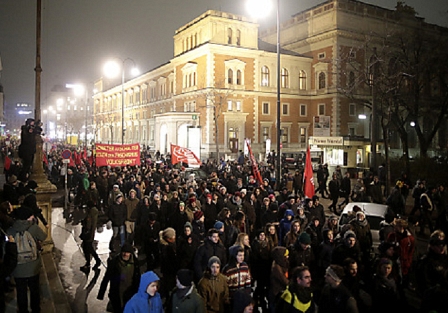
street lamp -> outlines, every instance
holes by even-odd
[[[277,51],[276,49],[277,57],[277,101],[276,105],[277,115],[277,144],[276,167],[276,175],[277,189],[280,190],[281,174],[281,117],[280,113],[281,109],[280,102],[281,85],[280,74],[281,71],[280,54],[280,0],[277,0],[276,13],[276,29]],[[272,7],[272,0],[247,0],[246,7],[250,14],[257,17],[264,17],[268,14]]]
[[[104,68],[104,72],[106,76],[110,78],[117,77],[120,70],[121,70],[121,123],[122,127],[121,142],[122,146],[124,143],[124,136],[126,129],[124,125],[124,94],[125,72],[125,65],[126,61],[131,61],[134,66],[131,71],[133,76],[139,75],[139,72],[133,59],[129,58],[122,59],[117,57],[116,59],[121,61],[122,65],[120,66],[116,61],[110,61],[105,64]]]
[[[73,89],[76,96],[81,97],[79,96],[85,95],[85,109],[84,107],[85,113],[85,117],[84,126],[85,130],[84,135],[84,147],[87,148],[87,123],[88,117],[87,113],[88,109],[88,90],[86,86],[81,84],[66,84],[66,88]]]

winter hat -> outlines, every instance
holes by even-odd
[[[166,228],[166,229],[162,231],[162,234],[163,238],[171,238],[175,237],[176,233],[174,229],[170,227]]]
[[[196,202],[196,198],[194,197],[193,197],[189,199],[189,203],[192,204],[190,203]]]
[[[362,211],[357,211],[359,212],[356,212],[357,219],[359,215],[360,217],[362,215],[365,219],[365,213]]]
[[[31,216],[33,215],[33,210],[30,208],[25,206],[21,206],[13,211],[13,216],[18,220],[26,220]]]
[[[119,188],[119,186],[120,185],[117,184],[113,185],[113,188]]]
[[[186,287],[188,287],[192,285],[193,276],[191,270],[185,269],[180,269],[177,273],[176,275],[178,280],[180,284]]]
[[[220,230],[224,225],[224,223],[220,221],[218,221],[214,224],[214,228],[218,230]]]
[[[191,223],[187,221],[184,225],[184,231],[186,228],[190,228],[190,230],[194,229],[192,228],[192,224]]]
[[[241,194],[247,194],[247,189],[241,189],[240,193],[241,191]]]
[[[121,252],[123,253],[124,252],[133,253],[134,251],[134,250],[131,244],[126,242],[126,244],[125,242],[121,248]]]
[[[337,282],[341,282],[344,276],[344,272],[343,268],[337,265],[331,265],[327,267],[326,271],[326,275],[330,276],[331,278]]]
[[[185,204],[184,202],[183,202],[179,202],[179,206],[183,206],[184,208]]]
[[[213,256],[209,258],[208,264],[208,268],[211,268],[212,265],[216,263],[220,265],[221,267],[221,262],[219,258],[217,256]]]
[[[275,197],[275,195],[273,194],[269,194],[268,197],[270,200],[274,199]]]
[[[116,195],[115,200],[119,200],[118,199],[123,197],[124,196],[120,193]]]
[[[204,214],[201,210],[198,210],[194,212],[194,218],[195,220],[199,220]]]
[[[301,233],[298,239],[299,243],[305,244],[307,245],[311,243],[311,238],[309,234],[305,232]]]
[[[396,246],[392,243],[383,241],[383,243],[382,241],[378,247],[379,252],[384,253],[389,249],[393,247],[394,247]]]
[[[233,297],[234,303],[233,308],[233,312],[243,312],[246,307],[250,305],[253,301],[253,300],[249,293],[248,293],[244,290],[238,290],[234,293]]]
[[[357,239],[356,238],[356,234],[351,230],[347,230],[344,235],[344,239],[353,238]]]
[[[206,197],[212,199],[212,194],[208,193]]]
[[[37,183],[33,180],[29,180],[31,181],[28,181],[27,186],[32,189],[36,189],[38,187]]]

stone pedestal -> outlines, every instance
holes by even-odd
[[[51,252],[54,246],[51,233],[51,226],[52,222],[51,220],[52,202],[51,198],[52,194],[56,193],[57,189],[55,185],[51,184],[43,170],[43,141],[40,135],[36,135],[36,151],[33,164],[33,168],[30,179],[35,180],[38,186],[36,196],[38,205],[42,210],[42,214],[47,221],[49,226],[47,229],[41,222],[39,224],[43,230],[47,233],[47,237],[43,244],[44,252]]]

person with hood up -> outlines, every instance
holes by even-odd
[[[221,262],[219,258],[213,255],[209,260],[207,268],[198,284],[198,291],[204,300],[206,305],[206,309],[207,313],[225,313],[225,305],[229,303],[229,291],[227,283],[227,279],[221,272]]]
[[[251,286],[251,280],[252,280],[249,268],[246,262],[244,262],[245,251],[244,248],[238,245],[234,245],[229,250],[229,261],[223,269],[223,273],[227,279],[227,283],[229,287],[229,292],[231,300],[233,299],[233,294],[238,290],[245,290],[249,295],[252,291]]]
[[[179,263],[179,268],[193,270],[193,263],[195,254],[200,244],[200,240],[193,232],[193,227],[190,222],[186,222],[184,226],[184,231],[179,236],[177,242],[177,255],[179,259],[180,265]]]
[[[284,238],[291,228],[291,224],[294,217],[294,213],[291,209],[287,209],[284,214],[284,217],[281,219],[279,227],[279,245],[285,246],[284,245]]]
[[[127,303],[124,309],[124,313],[164,313],[162,302],[160,295],[157,291],[158,289],[159,277],[152,271],[144,273],[141,277],[138,291]]]
[[[108,260],[108,264],[107,269],[100,286],[97,297],[98,300],[103,300],[107,287],[110,282],[109,292],[108,296],[114,312],[122,312],[125,305],[130,298],[138,291],[138,287],[140,283],[140,269],[137,258],[132,247],[129,243],[125,243],[121,249],[121,253]]]
[[[169,301],[167,305],[167,312],[170,313],[182,312],[183,313],[205,313],[206,311],[204,299],[200,296],[193,283],[193,272],[187,269],[180,269],[176,275],[176,286],[172,292]]]
[[[18,312],[28,312],[28,288],[30,295],[30,306],[33,312],[40,312],[40,300],[39,275],[41,267],[41,259],[40,254],[37,250],[37,255],[29,260],[25,260],[21,261],[20,254],[18,256],[18,263],[11,275],[15,278],[16,288]],[[23,205],[14,211],[13,215],[16,220],[13,225],[8,229],[7,234],[13,236],[18,247],[19,244],[17,235],[26,231],[32,236],[35,241],[34,245],[36,245],[37,241],[44,241],[47,235],[34,221],[35,219],[32,209]],[[25,235],[21,237],[25,239]]]
[[[285,289],[289,282],[288,278],[289,260],[289,252],[286,248],[281,246],[276,246],[272,251],[273,262],[272,263],[270,275],[270,285],[268,298],[270,311],[275,313],[275,300],[280,293]]]

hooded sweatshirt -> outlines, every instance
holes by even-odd
[[[124,310],[124,313],[163,313],[162,301],[159,293],[157,291],[154,296],[150,296],[146,291],[147,288],[152,282],[159,281],[159,277],[152,271],[144,273],[141,277],[140,283],[138,291],[127,303]]]

